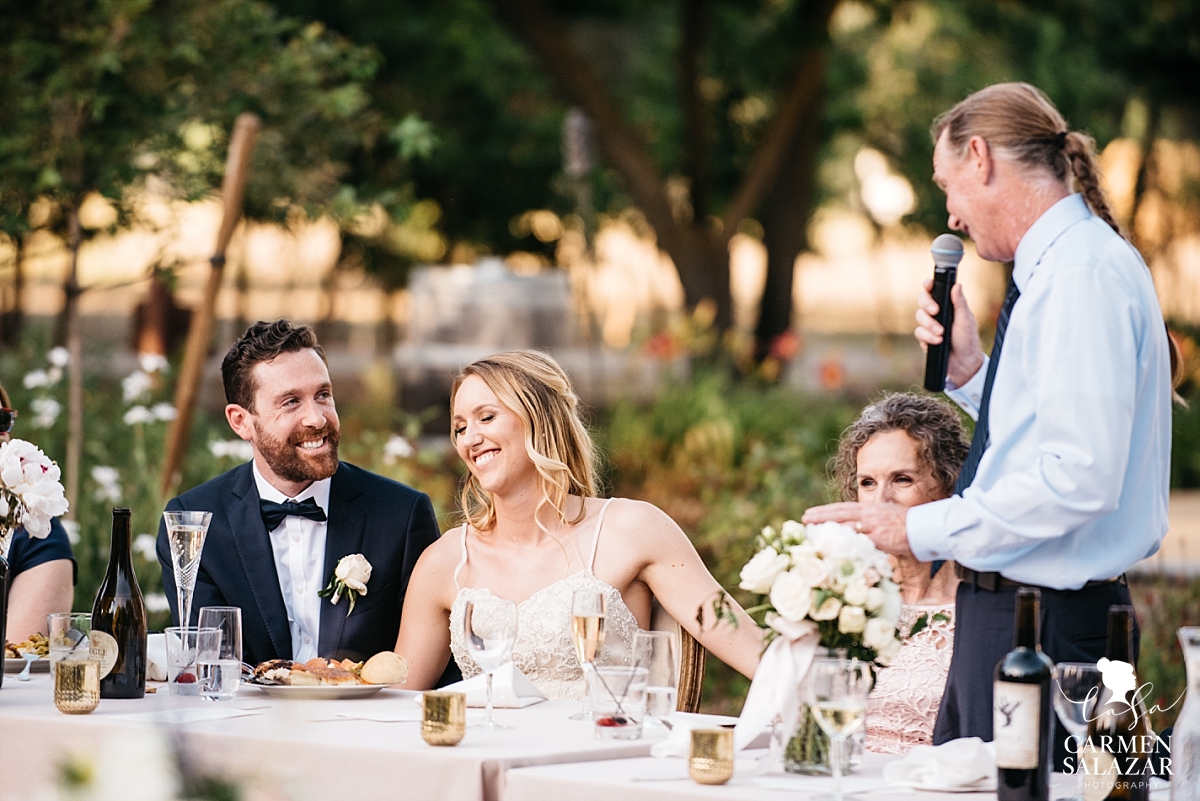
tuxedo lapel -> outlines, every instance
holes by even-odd
[[[275,650],[281,658],[290,659],[293,653],[287,610],[282,596],[269,535],[262,520],[259,508],[259,496],[249,462],[241,470],[232,492],[234,499],[227,510],[230,533],[248,583]]]
[[[322,588],[328,585],[339,560],[343,557],[361,552],[365,531],[365,516],[354,504],[362,491],[350,478],[344,467],[340,466],[331,481],[326,541],[324,573],[320,579]],[[340,650],[342,634],[349,608],[349,600],[343,596],[336,606],[331,604],[331,596],[322,599],[320,611],[319,655],[330,655]]]

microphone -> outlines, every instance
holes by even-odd
[[[927,391],[940,392],[944,390],[951,347],[951,333],[954,317],[954,310],[950,295],[956,279],[957,267],[963,256],[963,245],[961,240],[953,234],[942,234],[934,240],[931,251],[935,265],[932,292],[932,296],[939,308],[936,318],[945,330],[941,344],[928,346],[924,382],[924,387]]]

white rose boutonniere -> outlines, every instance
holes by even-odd
[[[359,594],[367,595],[367,587],[372,571],[372,566],[362,554],[353,554],[341,558],[328,585],[318,593],[320,597],[332,596],[331,603],[336,605],[343,594],[350,600],[347,616],[352,613]]]

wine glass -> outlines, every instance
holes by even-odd
[[[204,543],[213,513],[205,511],[165,511],[164,516],[166,523],[178,602],[179,626],[189,627],[192,601]]]
[[[872,685],[872,674],[868,663],[852,659],[818,658],[813,660],[807,679],[807,702],[818,725],[829,736],[831,743],[830,759],[833,779],[833,791],[828,795],[822,797],[822,801],[843,801],[842,783],[843,749],[846,739],[865,722],[867,697]]]
[[[1055,665],[1054,676],[1053,707],[1062,725],[1077,742],[1076,754],[1082,759],[1082,747],[1087,735],[1088,724],[1098,700],[1102,675],[1095,663],[1063,663]],[[1076,765],[1077,789],[1074,801],[1084,801],[1084,772]]]
[[[493,718],[493,672],[510,660],[513,646],[517,635],[518,621],[516,604],[511,601],[497,598],[484,598],[467,603],[464,622],[465,636],[468,652],[486,675],[486,717],[484,721],[471,727],[491,730],[508,729],[513,727],[496,723]]]
[[[577,656],[586,680],[595,667],[594,663],[602,650],[605,633],[606,597],[602,591],[594,590],[575,590],[572,596],[572,636]],[[568,719],[591,721],[595,719],[590,699],[590,693],[586,693],[583,710],[573,715]]]
[[[676,652],[676,636],[670,631],[639,631],[634,637],[634,665],[647,668],[648,680],[646,691],[647,704],[646,717],[661,724],[669,725],[669,719],[676,709],[676,700],[678,684],[678,662]]]

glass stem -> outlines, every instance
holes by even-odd
[[[490,670],[486,675],[486,725],[490,728],[493,724],[493,674]]]
[[[835,801],[842,801],[843,797],[842,792],[842,755],[843,737],[839,736],[830,738],[831,750],[830,754],[833,785],[832,796]]]

